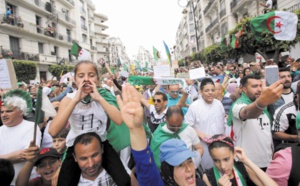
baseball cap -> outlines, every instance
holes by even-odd
[[[189,149],[188,149],[186,145],[182,140],[176,139],[170,139],[161,144],[160,149],[160,161],[163,162],[165,161],[172,166],[177,166],[189,158],[194,157],[197,155]]]
[[[40,160],[47,157],[51,157],[59,159],[60,157],[60,156],[57,151],[58,150],[56,150],[53,148],[43,148],[40,152],[38,156],[38,158],[36,162],[35,161],[35,165],[39,164]]]

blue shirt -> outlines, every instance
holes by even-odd
[[[154,159],[153,154],[149,146],[149,145],[143,150],[139,151],[131,150],[134,158],[136,168],[136,172],[137,178],[139,185],[144,186],[164,186],[161,176],[157,167],[156,166]]]
[[[167,94],[168,100],[167,108],[168,107],[170,107],[176,105],[179,101],[182,96],[182,95],[179,94],[177,98],[177,99],[172,98],[169,94]],[[182,107],[182,110],[185,116],[186,112],[187,114],[188,107]],[[186,104],[190,105],[191,103],[190,99],[188,98],[187,97]]]

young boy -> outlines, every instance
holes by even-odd
[[[57,151],[61,156],[61,159],[67,147],[66,144],[66,138],[68,134],[69,130],[65,128],[59,133],[59,134],[53,137],[52,148],[56,149]]]
[[[51,180],[52,178],[60,167],[61,165],[61,161],[60,156],[57,151],[53,148],[45,148],[40,151],[38,146],[30,146],[26,151],[25,153],[27,161],[23,168],[21,170],[17,178],[16,185],[21,186],[51,186]],[[36,171],[40,176],[41,177],[37,177],[30,180],[30,177],[33,167],[36,166]]]

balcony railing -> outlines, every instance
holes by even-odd
[[[209,0],[209,2],[205,9],[204,8],[204,13],[205,15],[210,8],[214,2],[214,0]]]
[[[230,4],[231,10],[234,8],[243,1],[248,1],[246,0],[233,0]]]
[[[220,18],[221,18],[226,15],[226,9],[224,9],[220,11]]]
[[[217,18],[209,24],[206,29],[206,33],[207,32],[218,23],[218,18]]]
[[[300,9],[300,3],[299,3],[297,4],[296,4],[286,9],[286,11],[291,11],[292,13],[292,11]]]

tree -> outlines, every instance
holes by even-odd
[[[59,80],[61,75],[63,75],[67,73],[68,72],[72,72],[74,70],[74,66],[72,65],[51,65],[48,69],[49,72],[55,77]]]
[[[256,40],[252,32],[251,33],[250,24],[251,18],[246,18],[241,21],[241,22],[237,24],[235,28],[229,32],[230,38],[232,38],[232,36],[237,34],[241,29],[243,29],[243,33],[239,36],[239,44],[238,48],[228,49],[228,46],[226,50],[228,54],[228,56],[232,56],[250,54],[254,55],[256,52],[263,56],[267,61],[268,58],[267,53],[272,51],[273,55],[273,60],[278,63],[279,62],[279,58],[280,52],[284,51],[288,51],[290,47],[295,45],[296,43],[300,41],[300,24],[299,24],[298,25],[296,38],[292,41],[280,41],[275,39],[273,35],[267,32],[265,32],[261,33],[262,37],[262,39],[260,40]],[[297,10],[293,12],[298,16],[298,24],[299,22],[300,12],[300,10]]]

